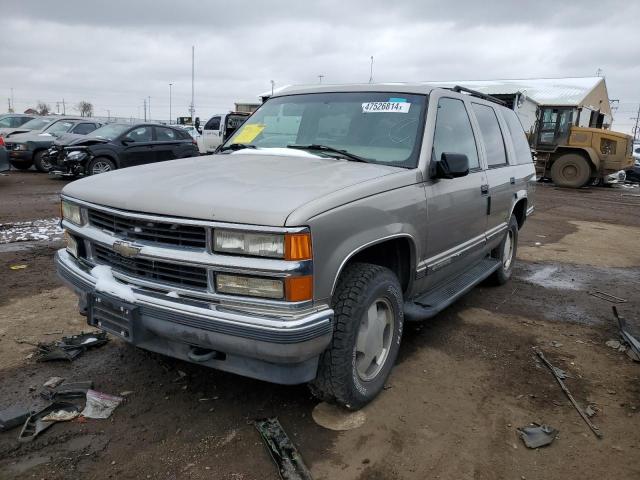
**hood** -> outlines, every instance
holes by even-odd
[[[84,135],[79,135],[75,134],[76,138],[65,144],[68,146],[81,146],[86,147],[98,144],[110,143],[110,140],[102,138],[95,138],[97,137],[88,138]]]
[[[85,135],[70,133],[66,133],[54,139],[54,145],[59,145],[63,146],[72,145],[76,142],[86,139]]]
[[[53,142],[57,138],[50,134],[39,132],[41,131],[28,131],[25,133],[19,133],[13,134],[6,140],[12,143],[42,142]]]
[[[20,128],[16,128],[10,127],[12,128],[0,128],[0,136],[2,136],[6,137],[10,135],[14,135],[19,134],[30,132],[32,130]]]
[[[125,210],[198,219],[271,226],[284,226],[289,215],[304,204],[332,193],[406,170],[402,168],[353,162],[317,156],[304,152],[289,156],[249,153],[233,153],[178,160],[129,168],[90,177],[70,183],[63,190],[62,194],[82,200]]]

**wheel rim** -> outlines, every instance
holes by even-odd
[[[112,169],[109,163],[102,161],[98,161],[93,165],[92,170],[92,174],[98,174],[108,172]]]
[[[511,266],[513,254],[513,248],[514,244],[513,239],[513,235],[514,235],[512,230],[508,230],[505,240],[503,248],[503,254],[502,256],[504,269],[508,270]]]
[[[572,180],[579,176],[579,170],[576,165],[570,164],[565,166],[562,170],[562,174],[564,178],[568,180]]]
[[[40,163],[43,169],[47,170],[51,169],[52,165],[53,164],[49,161],[48,157],[42,156],[40,159]]]
[[[379,298],[365,311],[361,319],[356,342],[355,353],[356,371],[361,380],[370,381],[378,375],[384,366],[390,350],[393,334],[395,319],[393,308],[387,299]]]

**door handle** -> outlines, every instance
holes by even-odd
[[[484,184],[480,186],[481,190],[481,194],[484,195],[488,194],[489,190],[489,186],[488,184]]]

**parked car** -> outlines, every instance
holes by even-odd
[[[634,160],[634,164],[630,169],[625,172],[626,174],[626,179],[633,182],[640,182],[640,158],[635,158]]]
[[[34,115],[22,114],[16,114],[10,113],[8,114],[0,115],[0,137],[4,136],[4,134],[8,133],[13,130],[19,128],[27,122],[31,120],[36,117]]]
[[[75,142],[64,149],[65,153],[62,161],[58,160],[56,165],[51,174],[58,176],[66,176],[93,175],[127,167],[176,159],[198,156],[198,150],[195,141],[188,132],[180,128],[156,124],[145,123],[135,125],[114,123],[106,125],[94,131],[83,140]]]
[[[50,123],[61,118],[54,116],[38,116],[18,126],[9,127],[5,127],[0,129],[0,137],[4,137],[6,138],[13,134],[24,133],[31,131],[40,131],[47,127]]]
[[[181,128],[190,134],[192,138],[196,141],[196,145],[198,146],[199,153],[204,154],[207,152],[200,149],[203,148],[203,144],[201,140],[202,135],[195,126],[191,125],[174,125],[178,128]]]
[[[53,143],[56,138],[65,133],[74,133],[82,135],[90,133],[102,124],[89,119],[81,119],[63,118],[51,122],[42,130],[10,135],[5,141],[6,148],[9,154],[11,164],[18,169],[26,170],[35,164],[36,169],[42,172],[48,172],[51,166],[46,155],[47,151]]]
[[[481,93],[413,84],[361,85],[284,89],[266,101],[213,156],[128,169],[70,183],[62,191],[62,211],[67,247],[58,251],[55,260],[60,277],[78,293],[89,323],[139,347],[206,366],[283,384],[311,382],[317,396],[356,410],[373,399],[383,388],[398,354],[405,319],[418,320],[432,317],[486,278],[504,285],[513,273],[520,229],[534,209],[535,171],[527,139],[515,112]]]
[[[198,147],[200,152],[204,154],[208,153],[212,153],[233,134],[244,122],[251,114],[239,112],[231,112],[227,114],[217,114],[213,116],[207,121],[202,130],[202,134],[198,140]]]

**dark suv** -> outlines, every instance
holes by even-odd
[[[181,129],[164,125],[148,124],[138,124],[137,125],[113,123],[96,130],[82,139],[76,140],[66,147],[58,154],[51,173],[58,176],[67,176],[92,175],[122,168],[156,162],[198,156],[199,152],[195,141],[188,132]]]

